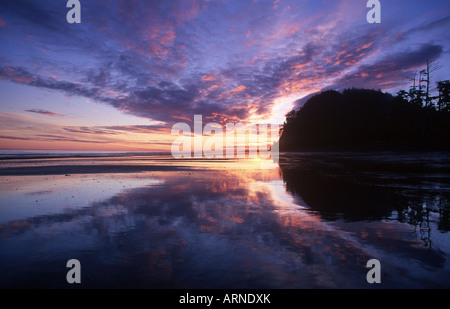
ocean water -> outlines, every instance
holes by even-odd
[[[450,288],[450,265],[449,203],[450,199],[450,164],[448,153],[311,153],[281,154],[279,164],[263,165],[261,160],[176,160],[165,154],[131,153],[3,153],[0,167],[0,288],[73,288],[66,280],[68,259],[77,259],[81,265],[81,288],[279,288],[288,289],[311,288]],[[366,276],[369,269],[366,264],[369,259],[378,259],[381,266],[381,283],[368,284]]]
[[[100,151],[78,150],[0,150],[0,159],[21,159],[44,158],[66,158],[89,157],[111,157],[134,156],[164,155],[169,155],[169,153],[157,152],[158,153],[153,152],[137,151],[139,152],[123,151]]]

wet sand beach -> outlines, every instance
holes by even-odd
[[[42,158],[1,160],[0,168],[0,288],[68,288],[66,263],[70,259],[78,259],[82,266],[82,288],[352,288],[374,288],[366,280],[368,259],[377,258],[382,264],[382,288],[448,288],[450,271],[449,204],[449,161],[446,153],[410,154],[387,153],[375,155],[360,153],[334,154],[292,153],[281,155],[279,163],[267,170],[256,160],[174,160],[167,156],[135,156],[88,158]]]

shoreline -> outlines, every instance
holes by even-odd
[[[189,171],[194,170],[187,166],[179,166],[135,165],[61,165],[57,166],[38,166],[12,167],[0,168],[0,176],[31,176],[54,175],[64,175],[68,176],[71,174],[98,174],[102,173],[106,174],[111,173],[128,173],[149,172],[172,171]]]
[[[224,168],[222,163],[233,159],[216,159],[194,158],[178,159],[161,157],[142,162],[141,158],[136,158],[136,165],[121,161],[133,161],[132,156],[116,156],[116,163],[109,162],[109,157],[100,156],[96,157],[64,157],[52,162],[53,157],[41,162],[34,161],[39,159],[24,158],[16,159],[0,159],[0,176],[68,175],[73,174],[97,174],[181,171],[208,170],[212,169],[209,163],[219,164],[215,168]],[[306,163],[316,166],[339,165],[346,166],[350,170],[357,170],[363,172],[378,170],[406,173],[416,172],[423,173],[437,173],[450,174],[450,150],[416,151],[394,151],[390,150],[368,151],[345,150],[340,151],[328,149],[327,151],[285,151],[280,153],[279,168],[286,165],[295,166],[298,158],[302,158],[302,166]],[[85,158],[92,162],[81,163]]]
[[[144,157],[148,156],[153,157],[170,155],[170,153],[141,153],[137,152],[117,153],[107,153],[99,152],[79,153],[75,152],[71,153],[55,152],[57,153],[47,153],[33,152],[31,151],[23,153],[18,152],[16,153],[0,153],[0,162],[5,161],[11,160],[38,159],[66,159],[75,158],[79,159],[102,158],[112,158],[135,157]]]

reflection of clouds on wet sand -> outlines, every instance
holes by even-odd
[[[37,215],[63,212],[67,209],[83,207],[89,206],[93,202],[103,200],[108,198],[112,195],[118,194],[128,188],[133,188],[144,184],[148,185],[162,181],[145,177],[115,174],[71,175],[67,175],[61,175],[33,176],[8,176],[0,177],[0,215],[0,224],[15,219],[30,217]]]
[[[55,201],[52,207],[21,217],[17,214],[0,224],[0,264],[6,275],[0,282],[1,286],[33,286],[39,276],[45,275],[47,286],[64,286],[65,268],[60,268],[69,258],[79,258],[83,266],[83,287],[232,288],[303,288],[328,287],[367,287],[365,262],[370,258],[380,258],[383,262],[392,258],[399,262],[388,268],[395,275],[405,258],[423,255],[423,248],[417,247],[417,241],[406,236],[409,225],[398,223],[395,227],[388,222],[365,223],[323,220],[318,211],[312,209],[297,196],[287,192],[278,170],[236,169],[219,168],[208,170],[149,172],[137,174],[83,175],[66,177],[60,176],[58,189],[47,188],[53,182],[43,182],[44,176],[27,179],[28,187],[21,203],[28,203],[27,197],[51,197]],[[434,260],[428,261],[430,269],[420,272],[425,278],[436,269],[442,269],[445,253],[435,252]],[[83,199],[67,205],[57,199],[57,191],[67,198],[77,191]],[[400,285],[402,278],[394,278],[384,286]],[[94,195],[86,205],[82,200],[91,196],[94,189],[105,195]],[[427,258],[416,258],[419,267],[425,263]]]

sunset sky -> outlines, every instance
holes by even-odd
[[[233,123],[282,123],[286,113],[302,104],[308,95],[326,89],[342,89],[356,87],[380,89],[394,94],[401,89],[408,89],[414,72],[424,69],[426,59],[435,60],[439,68],[431,74],[433,90],[437,81],[450,79],[450,2],[446,0],[411,1],[399,0],[381,1],[381,24],[369,24],[366,20],[366,0],[321,1],[317,0],[243,0],[229,1],[203,0],[183,1],[81,0],[81,24],[69,24],[66,20],[66,1],[0,0],[0,149],[127,150],[169,151],[175,137],[170,135],[172,125],[178,122],[192,123],[194,115],[202,115],[204,122]]]

